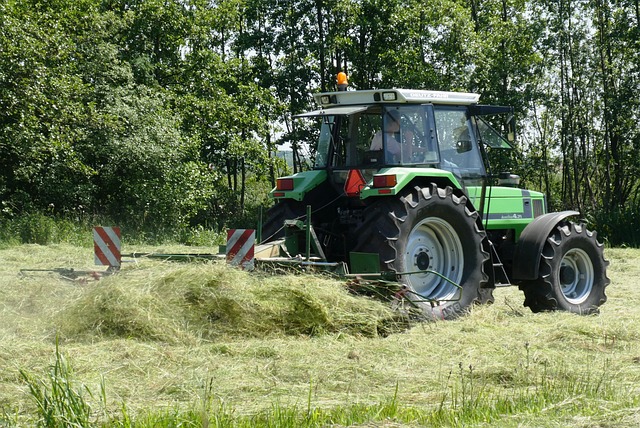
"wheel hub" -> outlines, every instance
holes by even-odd
[[[558,273],[559,277],[559,281],[562,293],[569,303],[578,305],[585,302],[590,295],[593,287],[595,275],[593,265],[589,256],[584,250],[577,248],[573,248],[566,253],[561,261],[561,265]]]
[[[422,271],[429,269],[430,265],[430,257],[428,253],[428,249],[423,249],[418,252],[418,253],[415,258],[415,265],[417,266],[419,270],[424,270]]]
[[[563,285],[567,285],[571,284],[575,281],[576,277],[576,273],[572,266],[561,266],[560,273],[560,280]]]

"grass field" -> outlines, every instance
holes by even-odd
[[[605,427],[640,426],[640,249],[608,249],[610,285],[600,315],[584,317],[565,313],[534,314],[522,306],[523,297],[517,288],[497,289],[494,305],[477,307],[467,317],[451,322],[419,323],[408,320],[385,304],[348,294],[340,281],[309,276],[270,277],[236,271],[217,263],[178,263],[149,260],[126,264],[120,274],[97,281],[66,280],[56,273],[19,271],[23,269],[73,268],[94,270],[92,249],[60,245],[50,246],[25,245],[0,249],[0,426],[69,426],[74,412],[86,415],[77,425],[128,426],[459,426]],[[199,252],[201,248],[155,248],[158,252]]]

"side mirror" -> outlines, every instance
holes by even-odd
[[[514,115],[510,115],[508,119],[506,124],[507,126],[507,139],[510,143],[514,143],[515,141],[515,117]]]
[[[460,154],[465,153],[472,150],[472,142],[469,140],[460,140],[456,142],[456,152]]]

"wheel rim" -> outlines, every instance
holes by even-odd
[[[408,238],[406,249],[404,254],[406,271],[412,272],[430,269],[446,277],[457,284],[461,281],[463,272],[464,260],[462,244],[458,235],[453,227],[443,219],[437,218],[427,218],[418,223],[412,230]],[[413,290],[424,298],[438,300],[452,299],[456,294],[458,288],[446,280],[429,272],[409,275],[408,281]]]
[[[578,305],[584,302],[589,296],[592,290],[594,281],[594,269],[591,260],[586,252],[581,249],[571,249],[566,253],[561,261],[559,273],[559,281],[562,293],[569,303]]]

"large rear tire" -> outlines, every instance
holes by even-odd
[[[454,194],[451,187],[441,188],[434,184],[424,188],[418,187],[406,190],[396,198],[387,198],[374,202],[365,212],[363,225],[357,230],[358,241],[355,251],[380,253],[381,269],[402,273],[432,270],[440,275],[427,272],[402,274],[399,280],[407,286],[406,297],[430,319],[453,319],[467,312],[472,304],[481,300],[480,288],[489,278],[483,270],[490,256],[483,248],[484,233],[478,226],[478,212],[467,209],[465,197],[459,197]],[[459,284],[460,289],[442,277]]]
[[[306,220],[307,205],[312,207],[312,222],[314,227],[322,226],[323,219],[329,219],[333,218],[333,213],[337,199],[336,194],[331,185],[328,181],[325,181],[318,186],[308,191],[301,202],[294,199],[282,199],[277,201],[266,213],[266,220],[263,225],[262,230],[262,242],[270,242],[284,237],[284,224],[285,220]],[[316,228],[316,233],[320,232]]]
[[[262,227],[262,242],[270,242],[284,237],[284,224],[285,220],[300,219],[306,219],[306,205],[302,202],[288,199],[279,201],[267,211],[266,220]]]
[[[604,258],[603,245],[597,242],[596,234],[588,230],[584,224],[579,224],[564,222],[555,227],[546,240],[541,256],[538,279],[533,281],[527,281],[520,285],[520,289],[525,293],[524,305],[529,307],[534,312],[561,310],[579,314],[592,314],[598,312],[598,308],[606,301],[605,288],[611,282],[605,273],[609,262]]]

